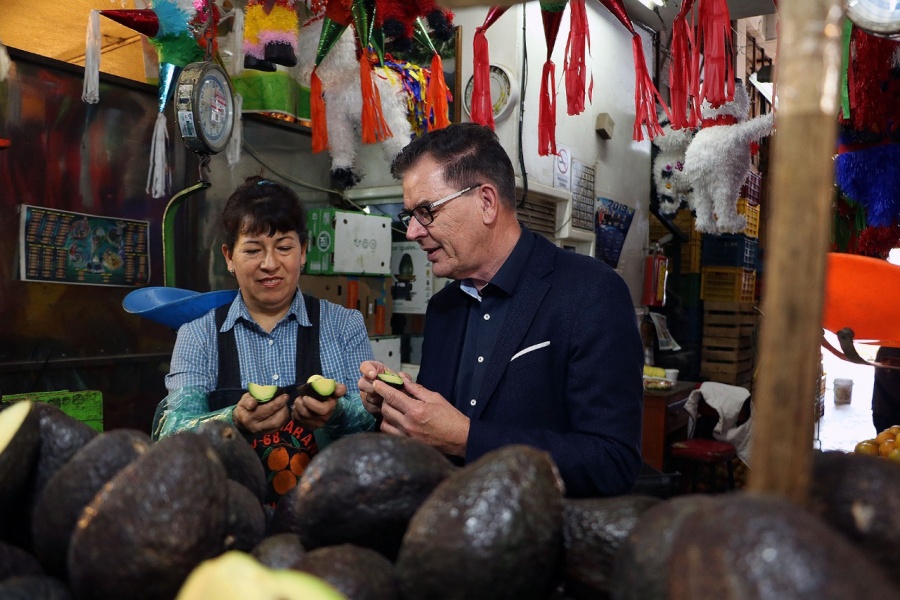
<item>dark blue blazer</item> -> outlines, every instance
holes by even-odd
[[[642,380],[643,352],[632,301],[625,282],[611,267],[596,259],[558,248],[545,239],[524,229],[522,235],[535,235],[537,240],[525,270],[513,294],[510,310],[495,346],[471,420],[465,460],[469,462],[494,449],[511,444],[527,444],[549,452],[559,468],[569,496],[578,497],[624,494],[631,489],[641,464]],[[417,381],[452,402],[467,315],[467,302],[456,281],[434,295],[427,308],[421,367]]]

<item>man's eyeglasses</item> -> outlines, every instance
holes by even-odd
[[[435,216],[433,210],[437,207],[461,196],[477,188],[481,187],[482,183],[471,185],[471,186],[428,204],[421,205],[409,210],[404,209],[398,213],[398,218],[404,228],[408,228],[413,216],[423,228],[429,226],[434,220]]]

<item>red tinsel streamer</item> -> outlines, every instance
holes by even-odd
[[[433,114],[433,121],[427,129],[436,130],[450,125],[448,97],[450,93],[444,77],[442,60],[439,54],[435,53],[432,58],[425,99],[426,104],[425,115]]]
[[[685,0],[672,26],[670,81],[670,100],[672,116],[671,124],[674,129],[693,128],[697,126],[700,113],[699,89],[699,79],[696,69],[694,36],[691,25],[687,22],[687,16],[694,4],[694,0]]]
[[[597,0],[605,7],[627,28],[633,37],[632,41],[635,73],[635,108],[636,114],[634,123],[633,138],[636,142],[644,140],[642,127],[646,126],[648,135],[651,140],[658,135],[663,133],[658,121],[656,109],[656,101],[663,109],[671,122],[671,112],[654,85],[649,73],[643,51],[642,41],[629,18],[621,0]]]
[[[373,65],[379,60],[371,50],[367,49],[360,56],[359,63],[362,97],[361,125],[362,133],[362,142],[366,144],[380,142],[392,136],[392,132],[384,119],[379,91],[373,79]]]
[[[900,49],[900,41],[874,36],[854,26],[851,41],[851,64],[847,67],[850,78],[851,122],[854,128],[877,133],[883,133],[900,131],[900,79],[892,75],[892,58]]]
[[[642,127],[646,126],[648,136],[651,140],[658,135],[662,135],[663,131],[658,121],[656,106],[656,101],[661,105],[671,121],[671,113],[653,83],[646,66],[641,37],[635,33],[632,39],[635,74],[635,106],[636,112],[633,133],[633,140],[638,141],[643,141],[643,134]]]
[[[900,229],[895,222],[893,225],[886,227],[869,227],[865,229],[860,233],[857,244],[857,252],[862,255],[884,259],[887,259],[891,250],[900,246]]]
[[[311,75],[310,94],[310,116],[312,131],[312,152],[318,153],[328,148],[328,136],[325,104],[323,96],[322,83],[315,69],[314,68]]]
[[[538,156],[556,155],[557,151],[555,143],[556,111],[555,72],[555,66],[552,61],[548,60],[544,63],[541,80],[538,128]]]
[[[570,0],[570,30],[565,50],[564,73],[567,96],[567,115],[574,115],[581,114],[585,109],[586,81],[587,69],[585,59],[585,46],[590,52],[590,40],[585,5],[585,0]],[[591,75],[591,84],[589,89],[592,93],[593,79]]]
[[[474,34],[473,51],[474,62],[473,69],[473,91],[471,100],[470,115],[472,121],[488,127],[494,130],[493,105],[490,94],[489,48],[484,29],[479,26]]]
[[[486,36],[486,30],[503,14],[508,10],[508,6],[494,6],[489,11],[482,26],[476,28],[473,44],[473,91],[471,100],[470,117],[471,121],[494,129],[493,104],[490,94],[490,75],[489,48]]]
[[[726,0],[702,0],[699,9],[699,23],[697,39],[697,46],[702,49],[704,61],[704,79],[701,95],[714,109],[734,99],[734,78],[732,37],[730,16]]]

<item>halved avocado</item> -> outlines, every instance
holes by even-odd
[[[397,374],[392,372],[385,372],[377,375],[378,379],[397,389],[403,389],[404,383],[403,379]]]
[[[33,409],[33,403],[29,401],[22,401],[0,411],[0,507],[16,505],[20,494],[26,486],[38,456],[40,439],[40,420],[37,411]],[[4,519],[0,517],[0,525],[4,524]]]
[[[278,387],[274,385],[265,385],[253,383],[248,383],[248,392],[260,403],[268,402],[275,397]]]
[[[336,387],[336,381],[333,379],[326,378],[321,375],[311,375],[308,379],[306,383],[297,387],[297,393],[301,396],[311,396],[321,401],[327,400],[334,394]]]
[[[203,562],[190,575],[178,593],[177,600],[188,600],[214,598],[221,600],[235,600],[252,597],[261,600],[340,600],[346,598],[332,586],[314,575],[291,570],[274,570],[265,567],[248,554],[237,551],[229,551],[216,558]]]

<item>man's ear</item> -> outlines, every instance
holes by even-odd
[[[501,206],[501,200],[496,188],[493,184],[487,183],[481,186],[477,193],[479,206],[482,211],[482,219],[485,224],[490,224],[496,222]]]

